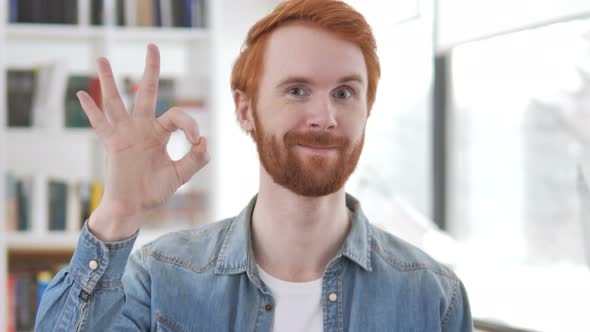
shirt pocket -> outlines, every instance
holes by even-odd
[[[158,312],[156,318],[156,325],[155,332],[189,332],[190,330],[178,322],[171,318],[162,314],[162,313]]]

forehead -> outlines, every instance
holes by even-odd
[[[367,79],[366,66],[362,52],[356,44],[345,40],[330,32],[307,23],[298,22],[285,25],[274,31],[269,37],[264,60],[263,81],[274,83],[285,77],[292,76],[311,78],[317,81],[332,82],[352,74],[359,74],[365,83]]]

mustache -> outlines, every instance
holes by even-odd
[[[334,148],[343,149],[349,145],[349,139],[345,137],[333,135],[325,132],[289,132],[285,134],[284,139],[285,145],[288,147],[299,145],[303,145],[312,147],[317,148]]]

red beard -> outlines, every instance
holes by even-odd
[[[254,120],[258,130],[252,134],[257,146],[260,162],[276,183],[301,196],[315,197],[324,196],[336,192],[342,188],[356,167],[364,144],[364,132],[359,143],[352,147],[349,139],[345,137],[338,137],[325,132],[307,132],[301,133],[290,131],[284,135],[282,145],[278,142],[277,137],[267,134],[255,115]],[[337,153],[336,157],[329,155],[298,156],[297,145],[311,146],[318,148],[335,148]]]

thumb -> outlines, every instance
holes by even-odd
[[[174,162],[175,167],[182,183],[183,184],[187,182],[198,171],[206,165],[209,161],[209,155],[207,151],[207,143],[205,138],[201,136],[199,140],[196,144],[192,144],[190,151],[184,156],[180,159]]]

